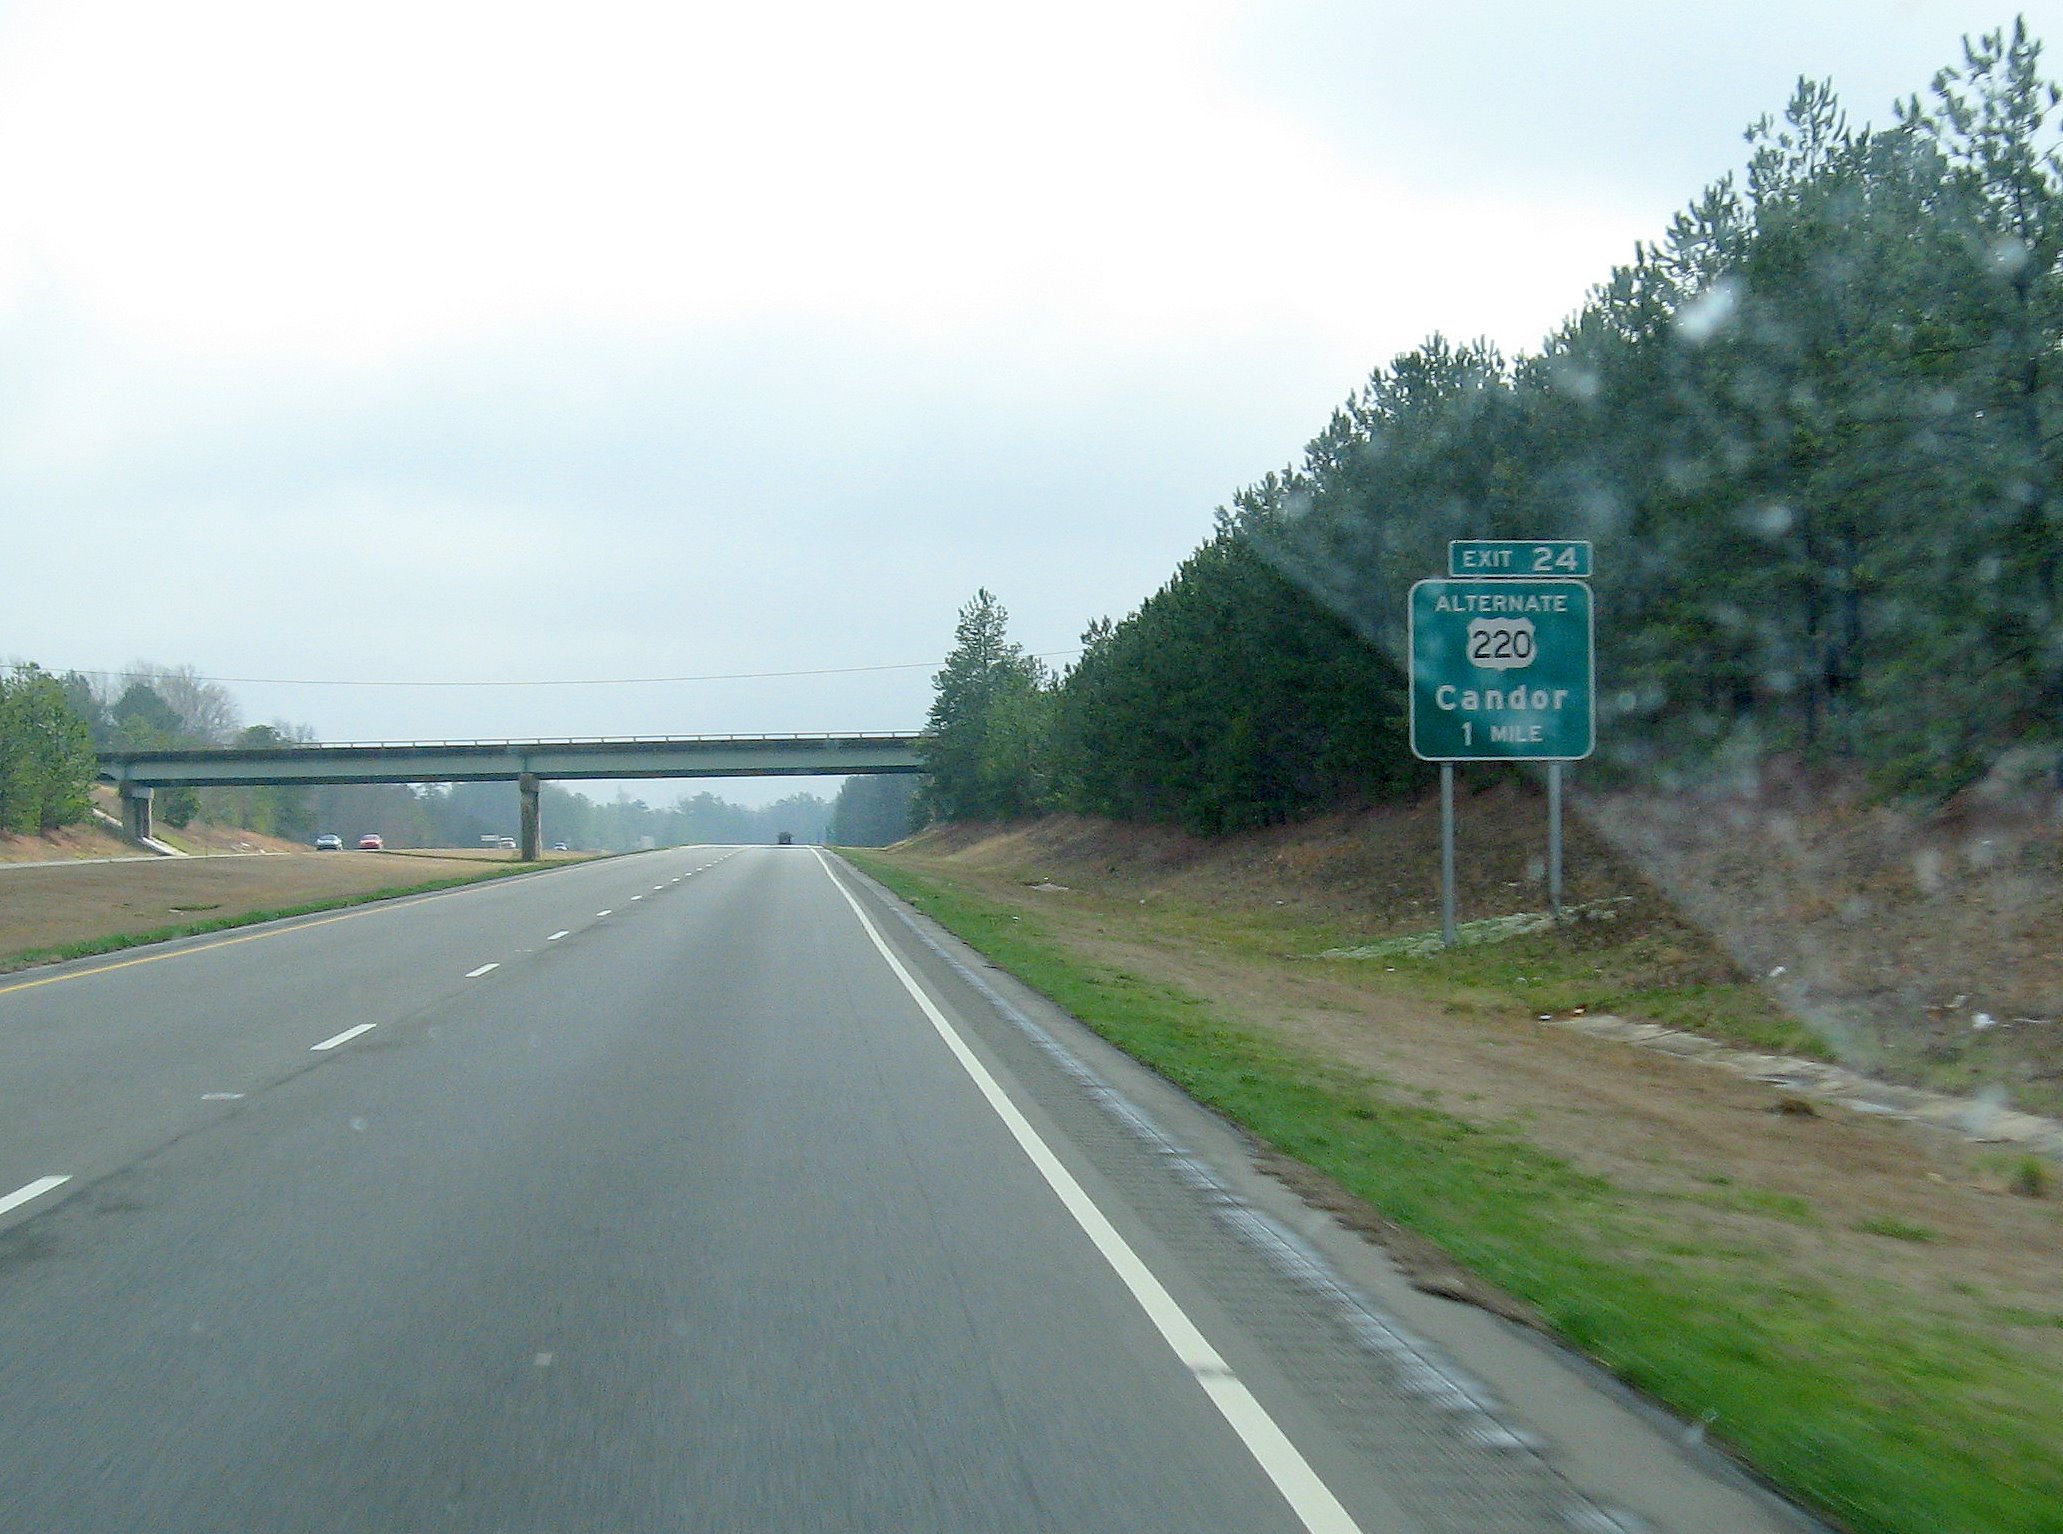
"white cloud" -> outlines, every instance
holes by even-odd
[[[0,272],[43,273],[115,327],[192,353],[376,359],[469,334],[512,331],[558,319],[676,329],[763,316],[828,315],[891,322],[932,337],[1002,318],[1132,340],[1269,326],[1328,327],[1355,344],[1404,345],[1433,324],[1530,341],[1578,299],[1604,248],[1623,254],[1637,230],[1600,226],[1597,213],[1430,195],[1350,166],[1304,128],[1227,88],[1210,56],[1234,7],[1109,1],[1016,11],[959,5],[646,6],[558,7],[406,2],[332,9],[218,2],[42,11],[16,36],[0,127]]]
[[[1936,66],[1944,5],[1837,7],[1786,37],[1712,8],[1665,7],[1192,0],[1060,0],[1018,9],[953,3],[292,5],[270,0],[0,0],[0,488],[16,561],[43,572],[9,607],[6,645],[55,666],[117,665],[142,652],[228,675],[478,677],[680,674],[935,659],[975,586],[999,590],[1034,647],[1067,645],[1088,619],[1135,606],[1208,530],[1210,507],[1293,454],[1368,371],[1433,330],[1530,348],[1713,171],[1739,162],[1744,116],[1783,105],[1769,69],[1844,69],[1894,31]],[[923,714],[922,672],[795,683],[475,694],[241,688],[250,715],[308,719],[333,736],[899,727]]]

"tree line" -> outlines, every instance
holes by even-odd
[[[918,813],[945,821],[1010,819],[1058,811],[1181,824],[1204,835],[1288,820],[1344,799],[1380,800],[1410,791],[1423,782],[1424,770],[1407,749],[1403,677],[1345,623],[1271,568],[1244,537],[1226,528],[1186,560],[1171,580],[1124,620],[1091,624],[1076,664],[1057,677],[1007,637],[1007,612],[994,594],[981,590],[961,611],[953,650],[936,678]]]
[[[909,835],[913,824],[915,795],[919,785],[917,777],[907,774],[863,774],[846,777],[834,800],[825,839],[834,846],[886,846]]]
[[[246,725],[233,694],[187,667],[137,661],[118,675],[49,672],[24,662],[0,675],[0,834],[37,834],[87,820],[98,751],[172,749],[217,746],[274,747],[315,742],[312,728],[283,721]],[[517,834],[518,796],[510,783],[473,784],[298,785],[159,789],[154,796],[153,817],[176,829],[198,822],[241,828],[296,841],[333,831],[349,840],[376,831],[392,846],[470,846]],[[801,843],[825,840],[834,806],[817,796],[801,792],[764,807],[739,806],[705,791],[659,807],[622,792],[601,801],[562,784],[541,785],[540,810],[546,841],[597,851],[630,851],[646,845],[772,842],[784,831]]]
[[[188,743],[200,733],[219,731],[234,721],[234,706],[223,689],[199,681],[192,672],[145,666],[133,668],[117,690],[76,671],[56,676],[32,662],[16,662],[0,678],[0,834],[45,834],[88,819],[98,750],[145,749]],[[191,789],[167,795],[166,817],[179,825],[199,807]]]
[[[1711,185],[1600,285],[1536,353],[1508,360],[1491,344],[1434,337],[1375,371],[1291,465],[1238,492],[1168,584],[1120,622],[1091,625],[1080,660],[1056,677],[1008,643],[1001,605],[985,590],[963,611],[952,658],[936,679],[929,814],[972,819],[1072,808],[1220,830],[1294,816],[1339,796],[1407,793],[1423,779],[1405,744],[1406,595],[1414,580],[1445,573],[1445,544],[1456,538],[1588,538],[1595,546],[1601,772],[1661,783],[1756,773],[1773,759],[1861,776],[1885,794],[1941,801],[1989,775],[2048,778],[2063,747],[2063,494],[2057,478],[2063,387],[2063,165],[2057,146],[2058,89],[2042,73],[2039,43],[2020,24],[1975,40],[1883,129],[1851,125],[1830,84],[1802,81],[1783,114],[1750,126],[1746,168]]]
[[[0,678],[0,833],[29,834],[49,832],[85,819],[89,811],[88,791],[94,772],[93,741],[83,721],[75,714],[62,682],[33,665],[22,663]]]

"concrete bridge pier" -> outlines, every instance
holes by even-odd
[[[519,804],[519,859],[526,861],[538,861],[541,857],[541,822],[539,777],[527,772],[518,776]]]
[[[153,833],[152,808],[153,789],[148,786],[125,782],[120,785],[119,793],[124,831],[130,838],[140,841],[150,839]]]

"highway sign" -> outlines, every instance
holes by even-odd
[[[1588,758],[1595,745],[1593,615],[1590,587],[1581,580],[1451,579],[1419,581],[1409,595],[1412,751],[1423,760],[1446,761],[1526,759],[1560,761]]]
[[[1592,546],[1589,540],[1458,540],[1449,542],[1449,575],[1453,578],[1589,578],[1592,573]]]

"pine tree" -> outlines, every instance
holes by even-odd
[[[1051,703],[1045,666],[1007,638],[1008,612],[993,594],[982,588],[960,611],[953,648],[934,680],[935,696],[928,716],[924,749],[927,777],[918,797],[926,815],[947,821],[1012,818],[1036,812],[1046,801],[1045,743]]]
[[[90,730],[72,704],[61,681],[33,665],[21,665],[0,681],[0,831],[19,833],[47,832],[85,819],[89,811],[89,792],[97,767]]]

